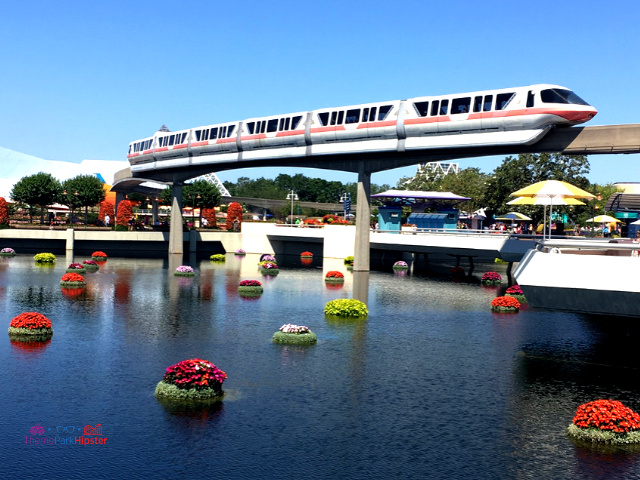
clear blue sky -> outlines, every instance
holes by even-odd
[[[562,1],[515,2],[511,1],[323,1],[319,2],[257,1],[229,2],[193,0],[184,2],[115,0],[108,2],[26,0],[0,3],[0,146],[50,160],[79,162],[84,159],[125,160],[129,141],[151,135],[163,124],[174,130],[253,117],[378,101],[551,82],[571,88],[600,111],[590,125],[640,122],[640,3],[636,0],[609,2]],[[590,181],[640,181],[640,156],[592,156]],[[248,169],[220,173],[221,180],[234,180],[239,176],[274,177],[281,171],[292,174],[300,169]],[[373,183],[395,183],[399,177],[414,174],[415,166],[374,174]],[[498,165],[502,157],[460,160],[461,168],[475,165],[488,172]],[[356,181],[355,174],[305,169],[305,174],[333,180]]]

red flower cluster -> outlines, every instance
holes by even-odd
[[[76,263],[72,263],[66,268],[71,269],[81,269],[85,268],[80,264]]]
[[[261,282],[256,280],[244,280],[239,283],[239,286],[262,286]]]
[[[573,423],[577,426],[583,428],[595,427],[601,430],[608,430],[617,433],[627,433],[632,430],[640,429],[640,415],[631,409],[625,406],[619,401],[602,399],[590,402],[579,406],[573,419]]]
[[[312,253],[308,251],[305,251],[301,253],[301,256],[312,257],[313,255]]]
[[[227,377],[227,374],[210,362],[205,360],[195,358],[182,361],[172,366],[168,367],[163,378],[164,381],[183,389],[192,388],[198,389],[207,388],[219,388]]]
[[[500,296],[493,299],[490,306],[495,307],[514,308],[519,309],[521,305],[515,298],[506,296]]]
[[[92,253],[91,257],[107,257],[107,254],[101,251],[97,251]]]
[[[36,312],[25,312],[12,319],[10,323],[10,327],[17,328],[33,329],[52,328],[51,322],[48,318],[41,314]]]
[[[79,274],[73,273],[67,273],[62,276],[61,281],[62,282],[85,282],[85,280],[83,276]]]
[[[330,223],[328,224],[334,223],[341,219],[337,215],[329,214],[322,217],[322,222],[325,223]]]
[[[487,272],[482,276],[481,280],[484,281],[501,281],[502,278],[501,275],[496,272]]]
[[[98,265],[96,261],[92,260],[86,260],[82,262],[84,263],[82,264],[89,265],[96,265],[96,266]]]
[[[344,276],[341,272],[337,271],[329,271],[326,275],[325,277],[328,278],[344,278]]]
[[[304,224],[309,225],[320,225],[323,223],[319,221],[319,220],[311,218],[312,219],[305,219],[303,222]]]
[[[508,294],[517,295],[524,295],[522,290],[519,285],[514,285],[510,287],[506,290],[507,295]]]
[[[450,273],[455,274],[463,274],[465,273],[463,268],[461,267],[454,267],[450,269]]]

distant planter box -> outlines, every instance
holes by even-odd
[[[262,286],[239,286],[238,289],[238,293],[242,296],[258,296],[262,294],[264,290]]]
[[[287,333],[280,331],[278,331],[273,334],[272,340],[274,343],[285,344],[296,344],[300,345],[307,344],[312,344],[317,342],[317,338],[316,334],[310,331],[307,333]]]

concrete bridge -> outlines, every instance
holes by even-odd
[[[585,127],[555,128],[533,145],[488,146],[394,152],[372,152],[353,154],[327,155],[320,157],[253,159],[240,162],[221,162],[205,167],[168,168],[145,173],[143,178],[132,174],[129,168],[116,173],[113,190],[121,193],[131,191],[143,182],[150,181],[173,183],[173,201],[171,225],[175,225],[170,236],[169,253],[182,253],[182,240],[181,235],[182,187],[183,181],[213,171],[221,171],[243,167],[276,166],[316,168],[338,170],[358,173],[358,205],[356,211],[357,218],[370,218],[370,185],[371,173],[431,161],[442,161],[463,158],[526,153],[558,152],[565,154],[619,154],[640,153],[640,124]],[[355,260],[354,271],[369,271],[369,222],[357,222],[354,251]]]

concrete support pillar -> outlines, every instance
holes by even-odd
[[[152,221],[153,225],[154,225],[159,222],[159,200],[157,197],[153,197],[155,198],[152,198]]]
[[[66,232],[66,251],[70,251],[73,252],[74,248],[74,229],[72,228],[68,228]]]
[[[194,229],[189,231],[189,252],[194,254],[197,250],[197,244],[198,234],[197,230]]]
[[[116,192],[116,196],[114,208],[114,216],[116,217],[111,221],[115,224],[116,223],[118,205],[121,201],[126,199],[126,194],[125,194],[121,192]]]
[[[169,254],[183,254],[183,231],[182,208],[182,194],[183,184],[180,182],[174,182],[172,189],[172,203],[170,229],[169,242]]]
[[[364,163],[361,163],[358,175],[356,222],[356,227],[354,251],[354,272],[370,270],[370,195],[371,173],[364,171]]]

